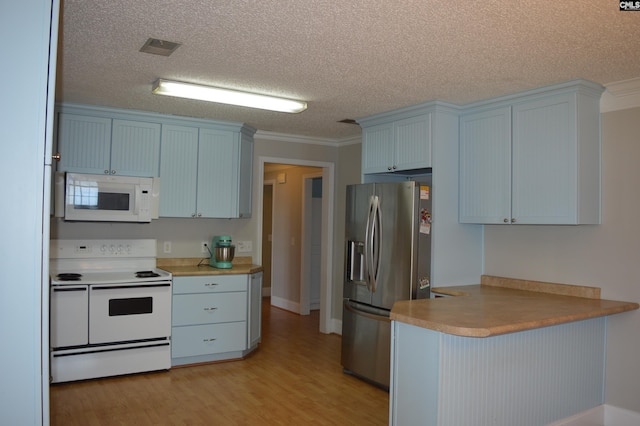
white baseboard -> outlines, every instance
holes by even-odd
[[[276,307],[296,313],[300,314],[300,307],[299,303],[288,300],[272,295],[271,298],[271,305]]]
[[[330,325],[331,329],[330,328],[329,332],[335,334],[342,335],[342,321],[337,319],[332,318],[331,321]]]
[[[605,417],[604,422],[605,426],[635,426],[640,425],[640,413],[616,407],[609,405],[605,405]]]
[[[640,425],[640,413],[608,405],[601,405],[550,424],[547,426],[635,426]]]

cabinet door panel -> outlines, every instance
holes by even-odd
[[[201,217],[220,218],[228,218],[237,217],[238,193],[238,180],[239,148],[237,139],[240,135],[232,132],[207,129],[200,129],[198,164],[197,209]]]
[[[362,173],[382,173],[390,171],[394,164],[393,139],[393,126],[391,122],[386,124],[378,125],[363,129],[362,152]]]
[[[132,176],[155,177],[159,175],[160,144],[160,124],[114,119],[112,130],[111,153],[111,166],[112,174]]]
[[[577,142],[575,126],[575,101],[573,96],[562,94],[532,102],[513,105],[513,180],[512,215],[518,224],[564,224],[575,223],[577,207]]]
[[[98,117],[86,116],[64,113],[60,113],[58,120],[58,149],[61,154],[61,159],[56,168],[60,171],[99,174],[108,173],[110,161],[111,127],[111,119]]]
[[[198,140],[198,128],[172,125],[162,125],[160,173],[161,181],[159,216],[164,217],[190,217],[196,213],[196,191]]]
[[[511,211],[511,111],[509,107],[492,110],[462,116],[460,122],[460,205],[459,210],[461,223],[481,223],[494,224],[510,222]]]
[[[394,154],[396,170],[406,170],[426,168],[431,167],[431,114],[426,114],[418,117],[414,117],[397,121],[394,126],[395,138],[395,150]]]

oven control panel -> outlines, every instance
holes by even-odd
[[[137,240],[52,240],[50,244],[50,258],[55,259],[82,259],[120,257],[156,257],[156,239],[139,239]]]

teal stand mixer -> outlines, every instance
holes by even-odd
[[[210,266],[221,269],[228,269],[232,268],[232,262],[235,252],[235,248],[232,244],[231,236],[221,235],[223,236],[214,236],[212,240],[213,253],[212,254],[209,261]]]

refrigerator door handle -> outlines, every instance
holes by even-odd
[[[372,227],[373,223],[373,219],[372,217],[374,209],[374,196],[371,196],[369,200],[369,206],[367,215],[367,219],[365,231],[364,252],[365,273],[367,289],[372,292],[372,283],[371,268],[373,267],[372,262],[373,262],[372,251],[373,246],[372,242],[373,238],[373,231]]]
[[[367,318],[378,321],[387,322],[391,322],[388,312],[383,310],[365,306],[351,301],[349,300],[345,300],[344,307],[347,310],[357,315],[360,315]]]
[[[380,261],[381,234],[381,220],[380,213],[381,213],[379,197],[374,195],[373,199],[372,220],[371,228],[372,230],[371,245],[372,273],[371,286],[370,290],[374,293],[376,292],[380,266],[381,262]]]

